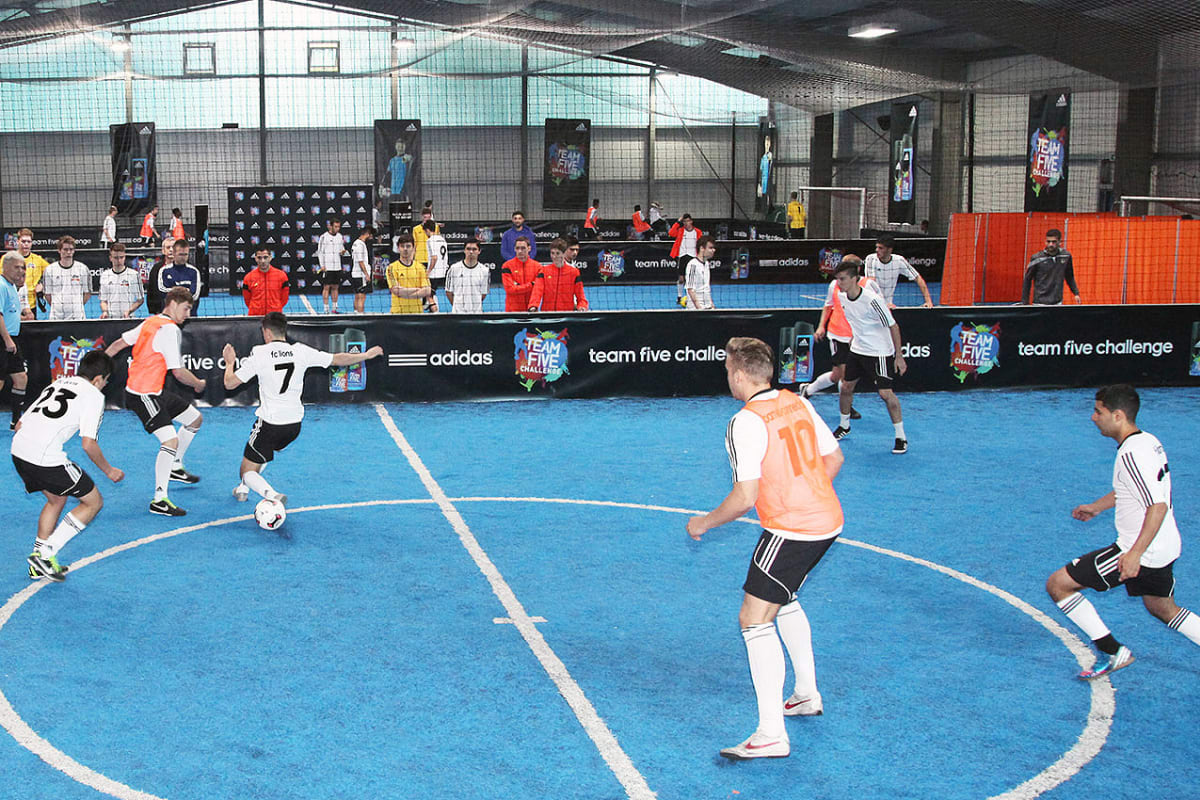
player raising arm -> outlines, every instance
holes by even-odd
[[[254,378],[258,378],[260,403],[256,413],[256,421],[245,446],[240,469],[240,482],[233,490],[234,498],[244,503],[251,489],[264,498],[286,505],[287,496],[276,491],[261,474],[267,463],[273,460],[275,452],[286,448],[299,434],[304,413],[302,394],[305,373],[309,368],[351,365],[383,355],[382,347],[375,346],[363,353],[330,353],[317,350],[304,344],[286,342],[287,318],[282,312],[270,312],[263,317],[261,323],[264,344],[255,346],[240,367],[236,367],[237,355],[232,344],[227,343],[222,350],[225,362],[224,387],[231,391]]]
[[[58,583],[65,579],[67,568],[60,566],[56,554],[92,521],[103,506],[103,498],[89,475],[70,460],[62,447],[76,433],[80,434],[83,450],[111,481],[120,482],[125,472],[110,465],[98,444],[98,432],[102,421],[105,401],[102,392],[113,369],[112,359],[101,351],[91,351],[82,356],[75,375],[58,379],[45,389],[22,416],[11,444],[12,462],[28,493],[42,492],[47,501],[39,516],[34,550],[27,559],[30,579],[47,578]],[[59,520],[68,497],[78,498],[79,504]]]

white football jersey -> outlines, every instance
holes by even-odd
[[[102,392],[87,380],[76,375],[57,379],[41,393],[22,415],[20,429],[12,437],[11,454],[29,463],[42,466],[59,466],[71,463],[62,446],[77,432],[83,437],[97,439],[103,416],[105,400]]]
[[[431,265],[428,277],[432,279],[445,277],[449,268],[447,242],[441,234],[435,234],[428,237],[427,242],[428,259],[427,263]]]
[[[331,353],[320,351],[301,343],[276,342],[256,345],[235,372],[236,376],[245,383],[256,376],[259,383],[260,404],[256,415],[265,422],[276,425],[282,425],[300,422],[304,415],[302,394],[305,372],[312,367],[329,368],[333,357]]]
[[[873,253],[864,258],[864,269],[866,277],[875,279],[886,302],[894,304],[894,296],[899,279],[902,275],[911,281],[916,281],[919,275],[909,262],[902,256],[893,253],[888,263],[881,262],[877,255]]]
[[[854,300],[850,300],[846,292],[838,291],[838,298],[847,321],[852,329],[853,335],[850,347],[851,352],[871,356],[890,356],[895,354],[895,347],[890,330],[895,321],[883,297],[872,285],[868,283]]]
[[[1115,500],[1115,524],[1118,535],[1117,543],[1123,551],[1128,551],[1138,539],[1148,507],[1162,502],[1167,505],[1167,512],[1154,539],[1139,562],[1144,566],[1154,568],[1164,567],[1179,557],[1181,550],[1181,540],[1173,510],[1171,480],[1167,458],[1163,447],[1156,437],[1142,430],[1127,437],[1121,444],[1114,464],[1113,485]]]

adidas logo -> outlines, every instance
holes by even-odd
[[[411,121],[405,129],[406,132],[414,132],[418,130],[417,126],[413,123]]]
[[[145,126],[139,130],[139,134],[145,136],[153,134],[153,129],[149,126]]]
[[[1065,107],[1068,103],[1067,99],[1065,94],[1060,94],[1056,103],[1056,107]]]
[[[580,122],[578,126],[574,129],[578,132],[586,132],[588,129],[586,123]]]

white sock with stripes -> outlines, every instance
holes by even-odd
[[[797,601],[794,600],[781,608],[776,618],[777,629],[790,658],[796,678],[795,693],[803,698],[811,698],[818,694],[815,672],[815,664],[811,640],[811,627],[805,612]]]
[[[176,451],[162,444],[155,461],[155,494],[154,498],[156,501],[168,497],[168,492],[169,477],[176,458]]]
[[[1111,634],[1109,629],[1101,619],[1094,607],[1080,592],[1075,592],[1057,603],[1058,606],[1069,619],[1082,630],[1093,642]]]
[[[261,474],[255,471],[248,471],[242,476],[243,482],[247,487],[266,499],[271,499],[276,496],[276,492]]]
[[[786,670],[783,650],[774,622],[743,628],[742,634],[746,644],[752,680],[757,700],[759,720],[757,732],[770,737],[786,737],[783,710],[783,690]]]
[[[894,427],[896,438],[906,439],[904,428],[902,422],[894,423]]]
[[[814,394],[836,385],[832,378],[832,372],[825,372],[814,379],[805,390],[805,396],[810,397]]]
[[[1168,624],[1170,628],[1181,633],[1191,640],[1195,644],[1200,645],[1200,619],[1187,609],[1181,608],[1179,612]]]
[[[86,523],[81,522],[69,511],[58,524],[52,534],[45,542],[40,544],[37,548],[41,555],[48,558],[56,555],[66,544],[86,527]]]
[[[173,466],[183,469],[183,460],[186,452],[197,432],[185,426],[181,426],[177,433],[178,441],[177,452]]]

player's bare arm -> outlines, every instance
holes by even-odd
[[[231,343],[226,343],[222,351],[222,355],[225,363],[225,369],[223,383],[226,390],[234,390],[244,382],[236,376],[236,351]]]
[[[367,350],[365,353],[341,353],[333,354],[331,364],[334,366],[344,366],[351,365],[376,358],[383,354],[383,350],[381,346],[376,345]]]
[[[907,369],[907,365],[902,353],[902,342],[901,333],[897,322],[890,327],[890,331],[895,350],[894,362],[899,375],[905,374]]]
[[[198,377],[188,369],[183,367],[179,367],[171,370],[172,375],[183,384],[192,388],[194,392],[201,393],[206,389],[207,381]]]
[[[1167,503],[1157,503],[1147,508],[1139,535],[1133,546],[1119,557],[1118,562],[1121,579],[1126,580],[1137,576],[1140,571],[1140,560],[1155,538],[1168,511]]]
[[[1072,516],[1076,519],[1082,521],[1088,521],[1104,511],[1115,507],[1115,492],[1110,492],[1092,503],[1082,504],[1073,509]]]
[[[736,482],[729,493],[719,506],[707,514],[690,518],[686,527],[689,536],[698,541],[705,532],[737,519],[755,506],[758,494],[758,479]]]
[[[123,337],[117,337],[105,350],[106,354],[112,357],[118,354],[125,349],[130,346],[124,339]]]
[[[97,440],[89,437],[81,437],[81,445],[83,450],[94,464],[114,483],[119,482],[124,478],[125,474],[122,470],[114,467],[108,462],[99,445]]]
[[[924,298],[924,302],[922,307],[929,308],[933,307],[932,299],[925,280],[918,273],[916,280],[917,285]]]

